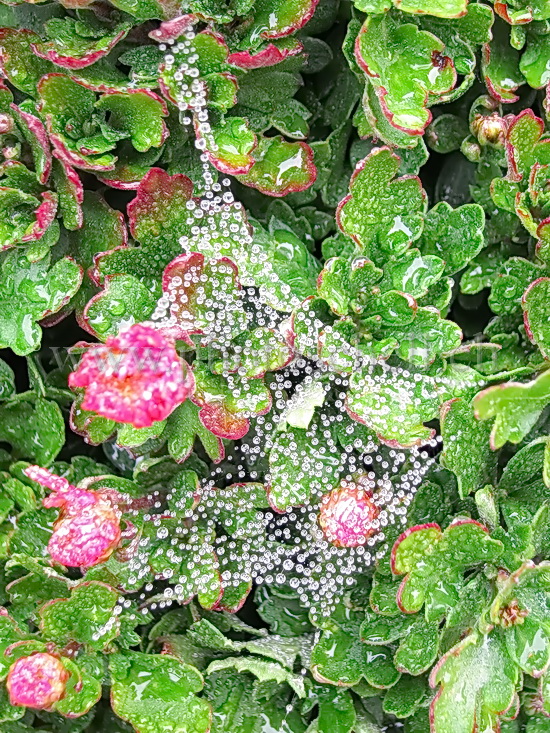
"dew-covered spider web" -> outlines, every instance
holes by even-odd
[[[328,615],[344,592],[384,551],[389,539],[406,523],[408,507],[437,454],[441,438],[427,431],[423,443],[408,448],[382,441],[354,418],[349,392],[351,379],[355,395],[360,390],[371,396],[369,409],[383,417],[388,410],[388,396],[410,415],[419,392],[441,395],[446,381],[423,372],[392,367],[349,345],[339,328],[320,318],[313,302],[302,302],[277,275],[265,250],[256,243],[243,207],[235,200],[228,177],[219,177],[209,160],[216,147],[209,120],[205,86],[198,78],[192,24],[178,39],[161,43],[165,71],[172,71],[179,88],[178,104],[182,123],[193,128],[202,166],[202,197],[186,202],[190,235],[181,238],[182,253],[188,255],[185,268],[173,269],[152,318],[159,328],[200,335],[200,350],[215,371],[226,379],[245,427],[230,451],[193,493],[186,493],[177,507],[178,524],[174,532],[159,524],[153,562],[158,580],[166,581],[165,591],[149,608],[185,601],[198,590],[199,599],[209,597],[221,575],[225,607],[236,611],[252,584],[277,584],[291,586],[314,615]],[[134,580],[147,576],[151,566],[151,548],[144,538],[129,562]],[[179,555],[188,557],[191,549],[194,559],[184,578],[173,572]],[[258,385],[264,376],[270,399]],[[268,347],[257,335],[269,332]]]

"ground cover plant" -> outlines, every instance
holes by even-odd
[[[0,26],[0,733],[344,733],[540,733],[550,730],[550,7],[548,0],[135,0],[36,2],[1,1]]]

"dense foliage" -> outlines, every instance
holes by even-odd
[[[550,131],[550,3],[546,0],[186,0],[4,1],[0,8],[0,342],[0,725],[1,733],[373,733],[404,728],[407,733],[550,732]],[[323,598],[337,571],[321,556],[312,600],[298,590],[292,573],[256,584],[246,573],[258,517],[306,505],[320,491],[319,526],[333,545],[348,549],[372,539],[381,515],[366,494],[345,486],[335,452],[358,456],[372,438],[383,466],[404,451],[399,476],[416,463],[407,450],[428,443],[422,484],[394,511],[406,521],[387,525],[375,563],[354,574],[330,608]],[[247,217],[244,239],[219,216],[207,237],[200,228],[197,202],[217,175],[231,178],[230,210]],[[285,411],[293,379],[280,390],[274,375],[316,360],[328,366],[346,395],[314,379],[298,407]],[[147,326],[162,298],[194,322],[166,338]],[[243,291],[263,294],[285,327],[277,330],[238,298]],[[334,525],[332,510],[342,499],[355,505],[358,526]],[[197,82],[205,104],[192,120],[180,95]],[[201,485],[214,471],[220,505],[210,497],[196,521]],[[377,380],[349,354],[353,351],[394,369]],[[214,309],[226,352],[205,349]],[[261,454],[232,482],[236,450],[253,457],[255,444]],[[105,366],[129,344],[133,350],[123,366],[131,381],[120,386],[121,364]],[[284,415],[267,444],[261,441],[271,414]],[[181,525],[195,525],[191,539],[178,545]],[[163,358],[146,365],[151,348]]]

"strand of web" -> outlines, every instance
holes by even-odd
[[[180,240],[183,251],[212,250],[212,235],[219,225],[222,241],[232,242],[231,254],[241,273],[246,273],[247,254],[257,257],[273,283],[277,283],[281,290],[288,293],[288,306],[292,309],[300,306],[301,302],[279,278],[267,256],[254,242],[243,205],[235,200],[230,188],[231,182],[229,178],[222,178],[221,182],[214,180],[208,152],[215,153],[218,149],[210,126],[206,95],[206,85],[199,80],[199,71],[195,64],[198,59],[193,43],[196,35],[193,26],[186,31],[181,40],[163,43],[159,47],[165,54],[164,60],[166,70],[172,69],[175,61],[171,48],[186,54],[186,61],[182,62],[174,74],[174,78],[180,85],[177,95],[178,107],[182,124],[189,127],[195,119],[196,137],[194,143],[200,153],[204,194],[199,204],[194,199],[187,202],[190,218],[192,239],[184,236]],[[355,369],[379,367],[383,372],[406,379],[411,375],[406,371],[389,365],[384,361],[363,353],[357,348],[345,342],[342,336],[326,325],[325,330],[331,332],[344,354],[353,360]],[[277,321],[277,313],[266,303],[278,300],[277,295],[264,284],[257,294],[247,287],[247,297],[257,301],[257,305],[269,309],[270,322]],[[174,317],[169,315],[170,303],[170,293],[161,295],[151,320],[166,324]],[[412,379],[425,381],[433,385],[452,384],[463,382],[456,374],[451,377],[434,376],[416,373]],[[213,327],[210,339],[219,341],[219,335]],[[225,253],[217,251],[212,256],[220,256]],[[328,368],[319,360],[321,370]],[[186,76],[192,79],[191,86],[186,80]],[[250,278],[249,285],[255,284]]]
[[[200,152],[205,193],[199,206],[194,202],[189,202],[191,234],[196,238],[192,241],[183,237],[182,245],[183,251],[211,250],[212,232],[216,232],[217,222],[227,241],[237,240],[241,246],[240,250],[233,247],[231,255],[242,270],[246,271],[245,248],[254,246],[243,208],[235,203],[229,187],[230,181],[224,178],[221,185],[214,181],[206,148],[207,141],[211,151],[215,151],[215,143],[210,133],[204,86],[197,80],[198,70],[186,65],[175,73],[180,75],[182,83],[186,74],[194,79],[190,87],[182,84],[180,108],[182,123],[188,125],[193,121],[186,113],[191,110],[196,120],[198,136],[195,143]],[[356,367],[375,364],[403,379],[410,376],[401,369],[392,367],[366,356],[350,345],[342,341],[342,350],[354,360]],[[258,581],[262,580],[261,573],[266,574],[265,580],[272,581],[272,577],[266,573],[273,571],[281,558],[278,553],[269,553],[262,558],[268,561],[260,564],[261,558],[250,557],[251,563],[257,560],[253,574]],[[171,319],[167,314],[171,299],[166,293],[155,312],[154,319],[162,322]],[[192,43],[194,32],[189,30],[184,42],[178,42],[178,49],[189,51],[188,62],[194,62]],[[317,368],[313,377],[318,377],[330,370],[330,366],[314,356]],[[260,291],[260,298],[248,288],[247,292],[248,298],[255,298],[266,309],[265,294]],[[343,554],[331,546],[323,549],[330,554]],[[273,282],[278,280],[272,270],[269,262],[265,262],[265,269],[271,270]],[[299,306],[300,302],[297,298],[292,298],[290,304],[293,308]],[[417,479],[408,489],[414,489],[421,479],[417,474]],[[173,59],[168,53],[165,61],[169,67]],[[427,375],[415,375],[415,380],[425,379]],[[314,567],[308,569],[310,576],[316,571]],[[406,506],[397,507],[406,513]],[[213,256],[226,252],[212,252]],[[383,381],[381,374],[375,381]],[[387,497],[383,503],[387,504],[391,497]],[[280,381],[280,376],[276,374],[275,379]],[[262,254],[258,247],[258,256]]]

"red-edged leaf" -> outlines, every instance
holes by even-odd
[[[51,149],[45,127],[39,118],[29,113],[22,110],[15,104],[11,104],[10,108],[21,132],[26,140],[30,145],[35,165],[35,169],[39,179],[42,184],[46,184],[51,171],[52,159]]]
[[[228,63],[241,69],[250,70],[275,65],[281,62],[286,58],[300,54],[303,50],[303,46],[302,42],[293,38],[277,43],[269,43],[258,51],[238,51],[230,54],[228,58]]]
[[[270,196],[281,197],[290,193],[303,191],[307,189],[316,181],[317,171],[314,161],[313,151],[309,145],[303,142],[287,142],[281,137],[266,138],[262,137],[254,153],[255,163],[247,174],[237,177],[241,182]]]

